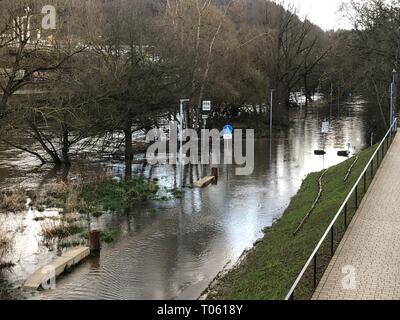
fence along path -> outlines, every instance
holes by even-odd
[[[358,210],[340,244],[333,258],[324,274],[314,294],[313,299],[318,300],[379,300],[400,299],[400,135],[397,134],[387,154]]]

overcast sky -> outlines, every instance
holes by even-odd
[[[351,28],[350,23],[341,17],[340,13],[338,13],[339,6],[344,2],[348,2],[350,0],[286,0],[287,2],[291,2],[300,9],[300,16],[303,17],[307,15],[308,19],[312,22],[320,26],[323,30],[343,28],[347,29]],[[276,0],[276,2],[280,2],[280,0]]]

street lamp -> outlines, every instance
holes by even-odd
[[[271,89],[270,94],[270,105],[271,103],[270,108],[270,137],[272,137],[272,133],[273,119],[273,93],[277,90],[275,89]]]
[[[394,69],[393,68],[392,75],[392,80],[390,94],[390,127],[392,126],[395,118],[395,106],[396,88],[396,79],[397,71]]]
[[[27,40],[28,43],[30,43],[30,21],[32,17],[31,15],[30,17],[31,9],[29,6],[24,9],[26,16],[24,16],[22,20],[27,19],[26,26],[26,30],[23,32],[25,32],[24,37],[28,38],[23,40]],[[22,24],[22,29],[23,31],[24,27]]]
[[[184,112],[184,103],[191,101],[188,99],[181,99],[180,102],[180,162],[182,165],[183,161],[183,130]]]
[[[181,99],[180,102],[180,120],[179,124],[180,132],[180,154],[179,158],[180,166],[180,187],[183,188],[184,182],[183,184],[184,174],[184,170],[183,151],[183,133],[184,127],[183,129],[184,115],[184,103],[191,101],[188,99]]]

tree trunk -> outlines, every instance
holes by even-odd
[[[311,101],[310,96],[308,85],[308,78],[306,74],[305,73],[304,78],[305,100],[305,107],[307,110],[308,106],[309,101]]]
[[[133,154],[132,135],[132,131],[130,123],[125,129],[124,131],[125,139],[125,180],[131,180],[132,178],[132,174]]]
[[[8,100],[10,95],[7,91],[7,87],[6,90],[3,90],[3,95],[1,99],[0,100],[0,120],[1,120],[5,117],[7,112],[7,108]],[[1,123],[0,126],[1,128]]]
[[[63,124],[62,128],[63,132],[62,143],[62,154],[63,162],[66,167],[70,167],[71,165],[71,163],[69,155],[69,146],[70,148],[69,139],[69,131],[67,126]]]
[[[279,85],[278,88],[276,96],[277,98],[274,103],[273,106],[273,114],[274,124],[279,126],[286,127],[289,125],[289,108],[290,102],[288,90],[287,86],[283,85]]]
[[[51,157],[53,161],[56,166],[61,166],[63,162],[62,161],[58,155],[56,151],[50,149],[46,144],[46,143],[42,137],[42,136],[37,126],[32,122],[27,120],[28,124],[32,130],[36,139],[40,144],[47,154]]]

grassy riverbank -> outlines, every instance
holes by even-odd
[[[141,202],[148,200],[158,200],[159,187],[157,181],[135,178],[128,181],[114,181],[110,179],[98,179],[94,181],[86,182],[65,183],[61,182],[36,190],[11,189],[0,192],[0,213],[17,213],[25,211],[29,208],[37,211],[34,220],[40,223],[41,230],[39,235],[44,245],[52,247],[56,244],[61,248],[78,246],[86,243],[88,238],[88,225],[92,218],[98,218],[106,213],[112,213],[120,209],[131,208]],[[0,270],[9,268],[13,266],[6,258],[13,252],[13,245],[12,236],[0,228]],[[120,230],[101,230],[102,242],[109,243],[118,237]],[[167,190],[163,192],[171,197],[163,196],[167,199],[179,197],[176,190]],[[52,215],[40,214],[49,209]],[[30,201],[26,202],[29,197]]]
[[[98,216],[103,212],[111,210],[112,211],[117,209],[130,207],[138,202],[154,199],[159,189],[158,184],[154,181],[147,181],[140,178],[136,178],[128,181],[119,182],[111,180],[101,180],[89,183],[73,184],[66,184],[62,183],[57,185],[52,186],[49,190],[39,195],[34,195],[33,205],[43,208],[53,207],[58,208],[63,208],[66,213],[70,212],[89,213]]]
[[[350,159],[328,170],[322,179],[323,191],[319,202],[300,232],[295,237],[293,234],[311,207],[316,198],[319,191],[318,180],[323,172],[312,173],[307,176],[298,192],[292,199],[282,218],[270,228],[265,230],[265,236],[248,252],[237,266],[226,274],[219,276],[209,289],[208,294],[208,299],[242,299],[269,300],[284,299],[294,281],[347,195],[364,168],[376,148],[372,147],[360,153],[359,158],[353,168],[351,175],[346,183],[343,179],[355,159]],[[311,278],[309,275],[300,286],[296,294],[298,298],[309,299],[312,293]],[[328,254],[320,257],[319,273],[320,277],[329,260]],[[338,228],[337,232],[344,232]],[[356,210],[351,209],[351,214]]]

